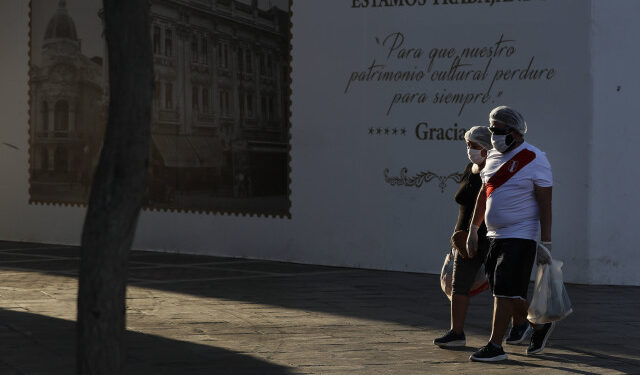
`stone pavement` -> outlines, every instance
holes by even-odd
[[[466,326],[468,347],[446,351],[433,346],[432,339],[449,328],[448,301],[439,288],[439,277],[432,275],[376,271],[240,259],[134,251],[131,256],[130,285],[128,291],[127,374],[522,374],[640,374],[640,287],[567,285],[576,312],[557,326],[543,355],[532,357],[524,355],[525,347],[504,345],[510,360],[496,364],[480,364],[467,361],[474,348],[484,345],[490,332],[491,299],[487,292],[473,298]],[[0,374],[74,374],[74,357],[78,251],[76,247],[0,241]]]

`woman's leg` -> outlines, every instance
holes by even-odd
[[[454,332],[459,334],[463,333],[464,329],[464,325],[469,304],[470,298],[468,295],[458,294],[453,294],[451,304],[451,328]]]
[[[513,323],[514,326],[521,326],[529,322],[527,321],[528,307],[528,301],[519,299],[514,300]]]

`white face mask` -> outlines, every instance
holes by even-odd
[[[468,157],[471,162],[475,164],[480,164],[484,162],[486,158],[486,157],[482,155],[482,150],[481,150],[469,148],[467,150]]]
[[[498,152],[503,153],[512,145],[515,140],[511,136],[511,142],[507,145],[506,138],[510,135],[497,135],[493,134],[491,137],[491,142],[493,146]]]

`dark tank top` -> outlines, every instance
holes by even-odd
[[[473,174],[471,171],[473,163],[469,163],[466,167],[458,190],[455,195],[455,200],[459,205],[459,211],[458,220],[456,224],[455,231],[462,230],[468,231],[474,210],[477,197],[482,186],[482,182],[479,174]],[[479,228],[478,232],[479,240],[479,246],[486,248],[488,247],[488,241],[486,237],[487,230],[484,221]]]

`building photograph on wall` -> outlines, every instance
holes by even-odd
[[[145,208],[150,209],[289,216],[289,112],[290,16],[288,0],[152,0],[150,30],[154,57],[155,91],[152,106],[151,149]],[[109,96],[108,81],[108,57],[104,40],[101,0],[31,0],[30,28],[30,203],[87,204],[93,172],[97,165],[107,121]]]

